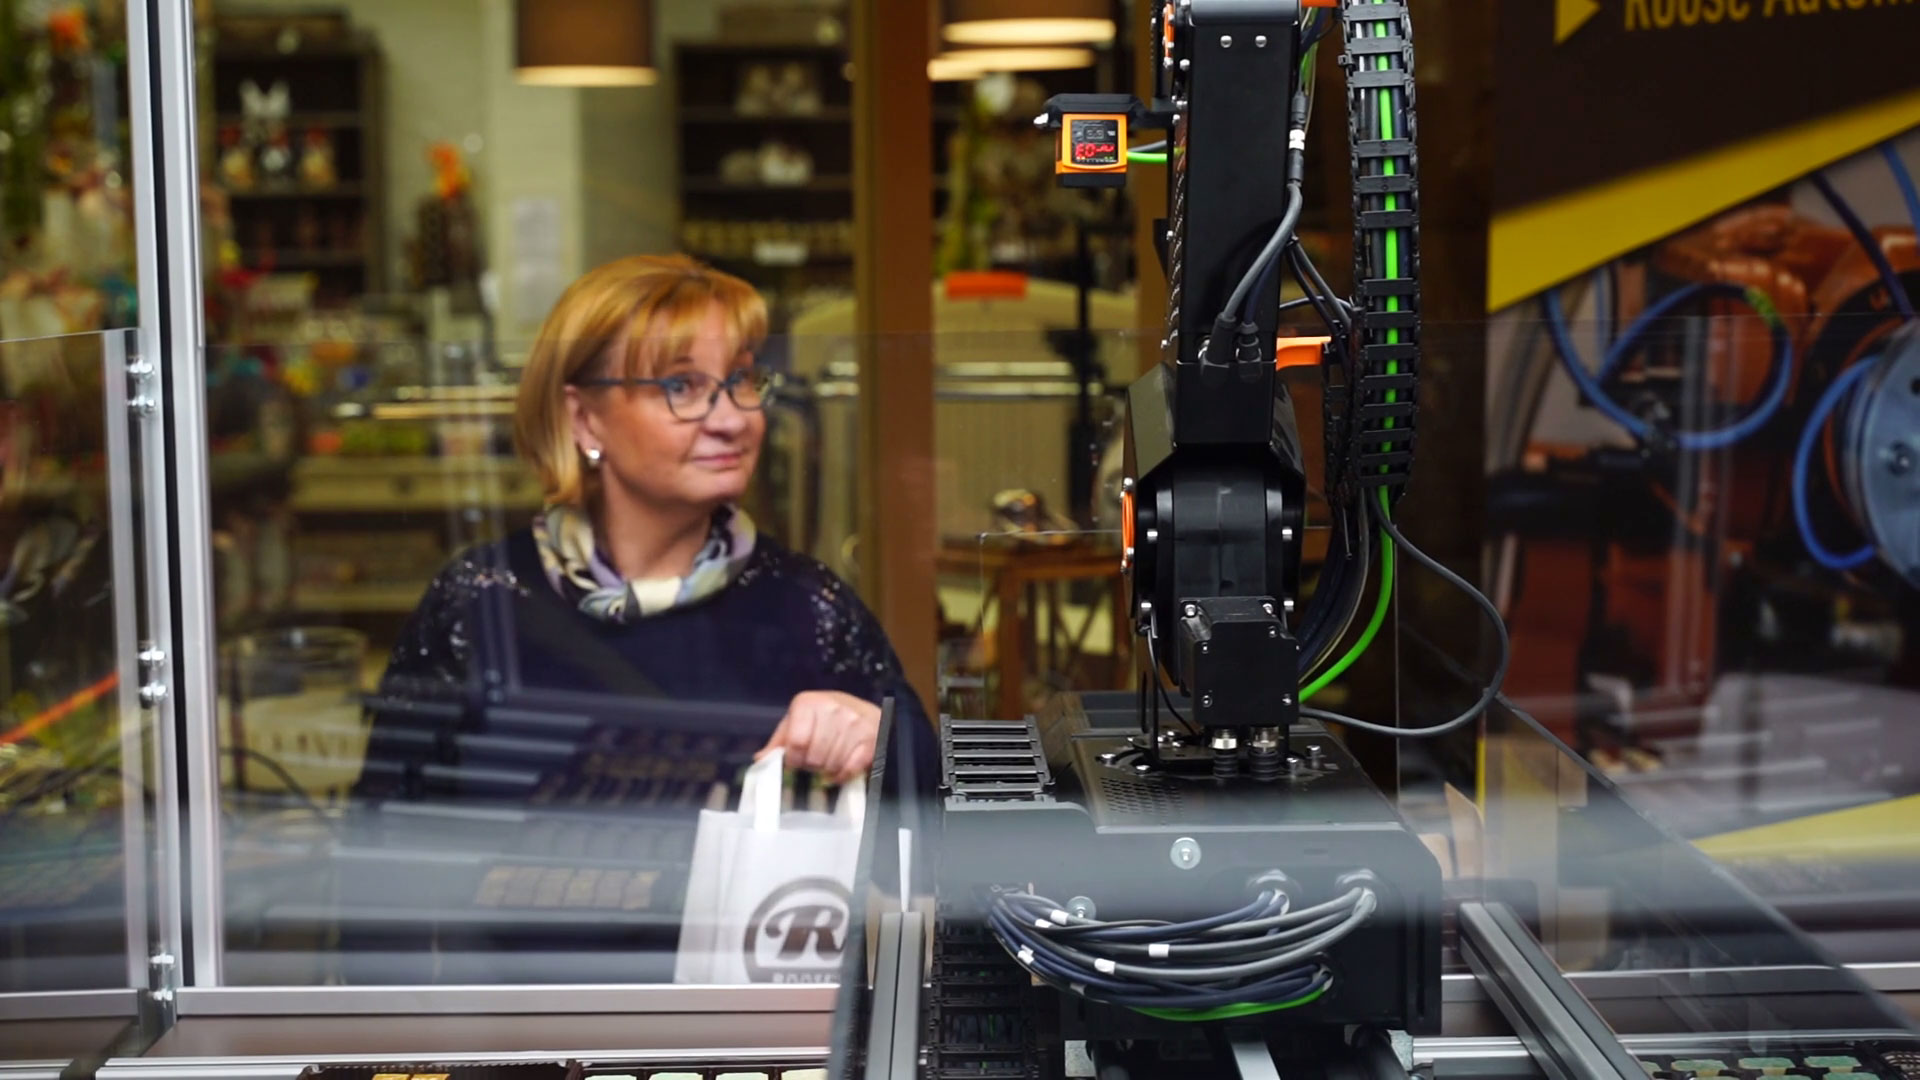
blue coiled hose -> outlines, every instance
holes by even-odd
[[[1837,554],[1828,549],[1815,535],[1807,500],[1807,465],[1813,449],[1826,422],[1838,405],[1873,368],[1875,361],[1868,359],[1857,363],[1833,380],[1812,410],[1797,446],[1792,469],[1792,503],[1796,524],[1809,554],[1824,567],[1841,572],[1853,570],[1873,559],[1876,553],[1872,544],[1847,554]]]
[[[1725,427],[1706,431],[1675,432],[1675,444],[1684,451],[1712,451],[1736,445],[1766,425],[1776,415],[1790,388],[1793,371],[1792,343],[1783,320],[1761,291],[1729,283],[1698,283],[1680,289],[1652,305],[1611,342],[1598,373],[1588,373],[1573,343],[1558,293],[1550,290],[1542,298],[1550,334],[1562,364],[1583,395],[1592,405],[1642,442],[1654,435],[1651,426],[1609,397],[1600,383],[1640,346],[1641,338],[1660,320],[1682,305],[1700,298],[1735,297],[1753,308],[1770,326],[1776,350],[1768,389],[1759,403],[1738,420]]]

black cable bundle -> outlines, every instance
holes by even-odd
[[[1300,625],[1299,638],[1303,673],[1320,669],[1339,646],[1363,604],[1373,556],[1373,536],[1357,494],[1349,494],[1349,505],[1332,504],[1334,516],[1331,540],[1316,586]]]
[[[987,922],[996,939],[1031,974],[1056,988],[1094,1000],[1179,1019],[1215,1019],[1217,1010],[1267,1011],[1306,1004],[1331,987],[1333,976],[1320,957],[1364,923],[1377,908],[1377,897],[1367,883],[1371,875],[1361,872],[1342,880],[1346,890],[1336,898],[1296,911],[1291,910],[1283,874],[1267,873],[1251,883],[1258,895],[1243,908],[1179,924],[1155,920],[1102,921],[1073,915],[1053,900],[1022,891],[998,891],[989,906]]]

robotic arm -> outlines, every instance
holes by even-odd
[[[1110,94],[1056,97],[1043,121],[1060,133],[1056,170],[1070,187],[1124,183],[1129,132],[1146,126],[1168,128],[1169,207],[1159,231],[1170,286],[1160,366],[1132,387],[1122,513],[1137,630],[1145,640],[1141,748],[1155,767],[1272,780],[1297,761],[1288,734],[1307,700],[1362,652],[1386,616],[1396,547],[1390,513],[1408,478],[1413,455],[1419,345],[1418,220],[1410,31],[1403,3],[1346,0],[1340,6],[1296,0],[1179,0],[1160,9],[1155,107]],[[1298,240],[1314,50],[1337,23],[1343,34],[1354,185],[1355,297],[1335,299]],[[1300,589],[1307,481],[1293,401],[1280,372],[1304,354],[1326,375],[1325,482],[1334,528],[1325,570],[1309,598]],[[1325,339],[1278,339],[1283,308],[1310,304],[1327,326]],[[1359,609],[1377,552],[1381,582],[1372,619],[1345,655],[1335,653]],[[1305,295],[1285,306],[1279,300],[1289,271]],[[1182,716],[1163,686],[1179,688],[1192,711]],[[1185,721],[1186,732],[1163,725],[1163,710]]]
[[[1134,626],[1145,641],[1137,710],[1083,703],[1084,726],[1048,744],[1032,719],[948,720],[942,725],[943,791],[932,1059],[941,1069],[1044,1068],[1052,1031],[1110,1046],[1167,1036],[1165,1026],[1283,1016],[1320,1054],[1345,1028],[1430,1030],[1439,1022],[1440,868],[1395,808],[1319,722],[1402,735],[1436,735],[1472,721],[1497,694],[1499,674],[1474,707],[1441,726],[1402,730],[1317,711],[1303,705],[1365,649],[1389,612],[1396,552],[1445,572],[1406,542],[1391,517],[1412,463],[1418,356],[1417,218],[1410,35],[1403,3],[1384,0],[1175,0],[1159,7],[1154,103],[1109,94],[1056,97],[1040,122],[1058,132],[1056,171],[1068,186],[1118,186],[1135,156],[1171,169],[1162,256],[1170,282],[1160,364],[1131,387],[1122,515]],[[1298,241],[1314,47],[1337,27],[1343,36],[1354,187],[1355,295],[1335,298]],[[1328,558],[1310,595],[1301,588],[1308,482],[1293,400],[1281,371],[1304,358],[1326,376],[1324,490],[1332,524]],[[1327,328],[1322,338],[1279,339],[1283,310],[1311,305]],[[968,1025],[985,1009],[1005,1009],[1007,1045],[984,1050]],[[1380,583],[1366,626],[1341,654],[1377,557]],[[1166,129],[1164,154],[1129,147],[1136,129]],[[942,985],[941,971],[965,972],[965,986]],[[1282,304],[1289,275],[1304,295]]]

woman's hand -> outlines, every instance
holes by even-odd
[[[838,691],[809,691],[797,695],[767,744],[756,755],[756,760],[777,749],[786,748],[789,762],[795,767],[810,770],[837,784],[866,775],[873,762],[881,714],[880,706]]]

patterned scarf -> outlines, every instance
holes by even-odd
[[[716,513],[706,542],[695,559],[691,571],[683,577],[624,580],[598,546],[591,517],[576,507],[554,506],[534,520],[534,540],[548,579],[560,595],[594,618],[613,623],[626,623],[709,599],[738,577],[754,550],[757,532],[749,516],[736,506],[726,506]]]

